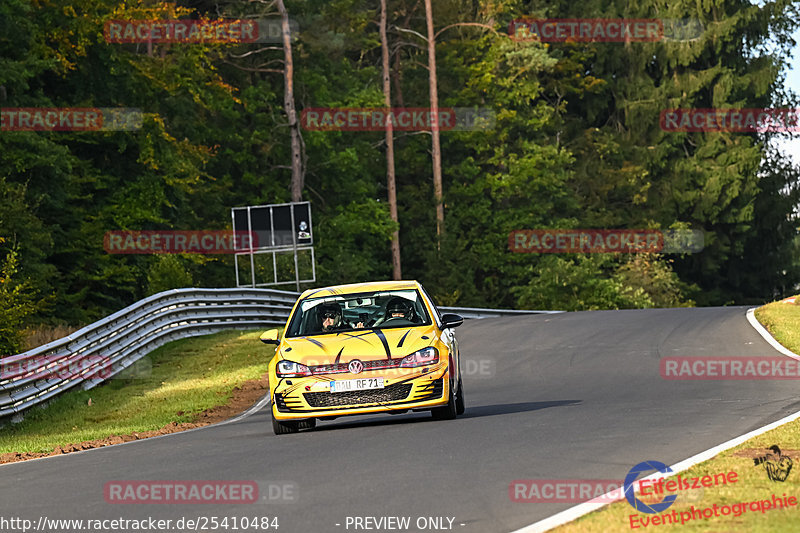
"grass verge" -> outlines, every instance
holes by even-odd
[[[50,452],[55,448],[85,441],[158,430],[169,424],[178,425],[197,421],[198,416],[228,403],[236,390],[247,383],[264,378],[275,349],[259,342],[260,331],[241,332],[231,331],[171,342],[148,355],[133,368],[88,391],[74,390],[58,397],[45,408],[32,408],[21,423],[0,428],[0,453]]]
[[[559,533],[611,532],[618,531],[666,531],[671,530],[709,532],[729,531],[768,532],[798,531],[800,522],[800,420],[796,420],[749,440],[681,473],[683,479],[732,472],[737,474],[735,482],[687,491],[679,490],[676,502],[662,513],[656,514],[639,513],[624,499],[552,530]],[[779,342],[795,353],[800,354],[800,306],[781,302],[773,302],[756,310],[756,317]],[[772,481],[767,474],[767,461],[757,466],[754,459],[765,456],[772,445],[779,445],[782,454],[791,457],[793,467],[785,481]],[[779,499],[794,497],[798,504],[785,510],[773,502],[773,495]],[[662,494],[656,497],[638,495],[639,500],[649,504],[661,501]],[[715,505],[719,514],[701,518],[691,510],[704,512],[707,507],[713,514]],[[766,505],[751,503],[769,500],[771,508],[763,512]],[[724,506],[728,506],[729,515],[724,516]],[[654,522],[653,517],[664,517]]]

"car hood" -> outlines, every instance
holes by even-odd
[[[323,364],[346,363],[353,359],[368,360],[395,359],[402,358],[418,350],[432,345],[438,338],[436,327],[432,325],[402,328],[359,330],[324,335],[284,338],[280,348],[280,357],[300,363],[316,365]]]

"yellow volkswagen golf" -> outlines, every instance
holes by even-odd
[[[394,281],[343,285],[305,291],[294,305],[282,335],[278,329],[266,331],[261,337],[262,342],[279,345],[269,367],[272,420],[274,432],[279,435],[314,428],[317,421],[348,415],[379,413],[398,413],[429,410],[437,419],[453,419],[465,409],[457,343],[453,329],[463,323],[463,317],[453,314],[441,315],[421,285],[415,281]]]

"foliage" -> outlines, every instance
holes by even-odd
[[[662,108],[793,107],[796,97],[781,87],[799,7],[787,0],[752,5],[744,0],[608,2],[442,0],[434,3],[440,104],[492,110],[496,119],[491,130],[441,132],[446,232],[439,249],[436,244],[429,133],[397,131],[395,142],[403,276],[423,281],[437,300],[453,305],[597,309],[747,302],[789,294],[800,280],[797,240],[798,169],[772,150],[773,133],[682,133],[662,131],[658,118]],[[32,298],[52,295],[54,304],[27,315],[24,322],[86,324],[153,292],[182,285],[221,287],[235,283],[232,257],[153,257],[107,254],[102,247],[104,233],[115,230],[216,230],[230,227],[230,207],[289,201],[289,131],[283,111],[282,52],[271,44],[108,44],[102,26],[109,19],[268,17],[268,3],[155,3],[124,0],[7,0],[0,4],[0,101],[1,107],[134,107],[144,111],[139,131],[63,132],[1,132],[0,141],[0,257],[11,257]],[[302,131],[308,161],[304,197],[312,202],[317,262],[317,285],[390,278],[389,238],[395,227],[388,214],[383,132]],[[285,3],[301,30],[293,44],[296,108],[382,106],[377,3],[357,0],[298,0]],[[513,254],[506,245],[510,230],[532,228],[659,228],[681,227],[702,230],[707,237],[702,253],[654,257]],[[640,43],[548,43],[511,40],[507,34],[508,22],[524,15],[558,18],[636,17],[699,21],[704,31],[693,38]],[[428,75],[421,1],[391,0],[389,6],[393,106],[427,107]]]
[[[0,357],[19,353],[23,342],[22,327],[26,318],[36,312],[41,305],[35,299],[28,282],[15,279],[18,272],[18,253],[12,249],[7,255],[0,266]]]
[[[148,271],[147,278],[147,296],[171,289],[184,288],[193,286],[192,275],[182,263],[180,259],[173,255],[158,255],[154,260]]]

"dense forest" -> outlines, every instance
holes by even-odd
[[[778,132],[665,132],[658,119],[665,108],[795,108],[797,96],[785,90],[784,79],[800,12],[795,1],[588,0],[584,2],[500,0],[433,0],[438,107],[491,111],[491,128],[440,132],[443,227],[438,231],[430,131],[394,131],[393,145],[397,190],[397,224],[388,202],[386,137],[383,131],[329,131],[302,128],[303,199],[312,202],[318,285],[393,278],[392,235],[398,230],[402,278],[421,280],[441,305],[578,310],[761,302],[790,293],[800,280],[796,236],[800,170],[773,148]],[[109,0],[4,0],[0,4],[0,108],[140,108],[142,126],[132,130],[72,131],[0,131],[0,354],[19,350],[22,329],[42,324],[84,325],[157,291],[179,287],[227,287],[235,285],[232,255],[117,255],[104,251],[104,234],[119,230],[223,230],[231,227],[231,207],[291,202],[293,139],[285,105],[284,52],[280,42],[110,43],[103,31],[108,20],[265,19],[278,17],[278,2],[189,0],[177,3]],[[385,106],[379,0],[284,0],[295,30],[291,38],[293,98],[298,113],[310,108],[372,108]],[[704,235],[704,250],[689,254],[522,254],[509,251],[509,232],[535,228],[649,228],[701,230]],[[426,1],[386,0],[391,106],[422,108],[431,106]],[[694,30],[666,32],[662,39],[634,42],[549,41],[509,35],[512,21],[522,18],[621,18],[675,21]]]

